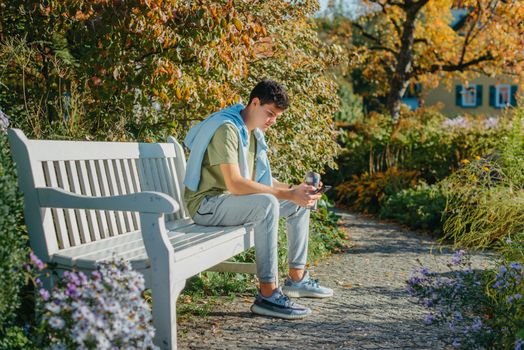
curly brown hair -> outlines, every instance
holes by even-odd
[[[270,103],[274,103],[278,108],[284,110],[288,108],[290,104],[289,97],[286,90],[282,85],[275,81],[267,79],[264,79],[257,84],[253,89],[250,94],[249,101],[249,105],[255,97],[259,99],[262,105]]]

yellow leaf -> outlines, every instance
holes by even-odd
[[[234,26],[236,27],[238,31],[242,31],[243,27],[243,25],[241,21],[239,19],[235,18],[234,17],[233,22]]]

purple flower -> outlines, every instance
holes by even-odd
[[[82,272],[79,272],[78,277],[79,275],[80,282],[82,285],[86,284],[88,280],[86,275]]]
[[[425,317],[424,322],[429,325],[430,324],[432,324],[435,320],[435,316],[432,314],[427,314]]]
[[[498,125],[498,118],[490,117],[484,121],[485,126],[487,129],[496,128]]]
[[[515,300],[517,300],[521,298],[521,294],[517,293],[518,294],[511,295],[506,298],[506,300],[508,303],[512,303]]]
[[[461,346],[460,340],[458,338],[454,338],[452,345],[453,347],[457,348]]]
[[[461,250],[456,251],[452,259],[452,264],[455,265],[459,265],[463,260],[463,258],[466,252],[465,251],[461,249]]]
[[[69,282],[70,283],[77,285],[77,286],[81,284],[80,282],[80,278],[78,277],[77,273],[68,271],[66,271],[65,270],[64,275]]]
[[[42,288],[39,291],[39,293],[43,300],[46,301],[48,300],[50,295],[48,291],[46,289]]]
[[[57,329],[62,329],[65,325],[65,323],[63,319],[59,317],[54,316],[49,319],[49,324],[52,328]]]
[[[481,329],[483,324],[481,318],[477,316],[474,321],[471,327],[472,330],[477,332]]]
[[[523,344],[523,340],[520,338],[516,340],[515,345],[515,350],[521,350],[522,344]]]
[[[420,269],[420,273],[425,276],[431,275],[430,274],[430,272],[428,268],[427,267],[423,267]]]
[[[68,283],[67,284],[66,295],[73,297],[77,296],[76,285],[70,282]]]
[[[423,302],[423,306],[428,308],[433,306],[434,305],[432,300],[427,299]]]
[[[510,266],[511,268],[519,271],[522,270],[522,265],[518,263],[514,262],[513,262],[509,264],[511,265]]]
[[[43,270],[45,267],[45,265],[31,250],[30,255],[30,260],[34,263],[32,264],[36,265],[39,270]]]

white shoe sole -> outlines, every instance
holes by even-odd
[[[305,314],[299,314],[301,315],[293,314],[284,314],[272,311],[261,307],[255,304],[253,304],[250,309],[254,313],[260,315],[285,319],[301,319],[306,317],[310,315],[311,311]]]
[[[329,293],[330,294],[316,293],[311,291],[303,290],[296,290],[283,288],[282,290],[284,294],[290,297],[295,298],[305,297],[316,298],[326,298],[331,297],[333,296],[333,292]]]

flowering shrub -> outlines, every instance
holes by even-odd
[[[486,247],[502,241],[506,238],[524,231],[524,132],[520,126],[524,117],[524,107],[514,111],[514,117],[512,129],[502,140],[502,146],[489,156],[481,157],[463,162],[463,167],[441,182],[443,190],[447,200],[447,219],[444,225],[444,238],[452,238],[458,246],[481,247]]]
[[[154,329],[151,325],[151,312],[146,302],[141,295],[144,289],[144,280],[141,274],[131,270],[129,262],[114,260],[97,264],[97,269],[93,271],[90,277],[81,272],[64,272],[63,277],[50,294],[44,287],[39,289],[37,301],[37,309],[40,316],[38,322],[38,331],[42,345],[55,349],[157,349],[153,344]],[[31,253],[31,263],[39,270],[43,269],[44,265],[35,255]],[[36,283],[41,286],[41,281],[37,279]]]
[[[524,319],[522,294],[524,287],[522,265],[516,262],[501,265],[496,276],[494,271],[481,271],[472,269],[469,255],[464,250],[460,250],[455,253],[449,266],[450,272],[446,274],[439,274],[424,267],[414,270],[407,283],[409,295],[417,298],[421,305],[431,310],[424,319],[426,324],[438,323],[447,325],[453,335],[450,341],[454,347],[463,349],[484,348],[509,349],[519,349],[524,339]]]
[[[411,171],[403,171],[393,167],[384,172],[379,172],[372,175],[365,173],[360,176],[354,175],[352,180],[342,183],[336,187],[337,193],[337,201],[343,205],[348,205],[354,209],[369,213],[375,213],[379,211],[381,206],[388,196],[392,195],[406,188],[415,187],[417,183],[417,172]]]
[[[340,183],[348,180],[353,175],[359,175],[365,172],[383,172],[392,167],[407,170],[416,170],[427,183],[433,184],[447,177],[458,168],[462,159],[470,159],[477,155],[482,156],[497,148],[509,130],[510,124],[505,118],[463,117],[448,119],[436,110],[429,108],[422,108],[416,111],[403,113],[397,127],[393,125],[390,117],[376,113],[370,113],[363,118],[344,123],[339,123],[339,142],[343,148],[337,161],[339,169],[328,174],[334,179],[330,183]],[[343,104],[345,97],[341,96]]]

